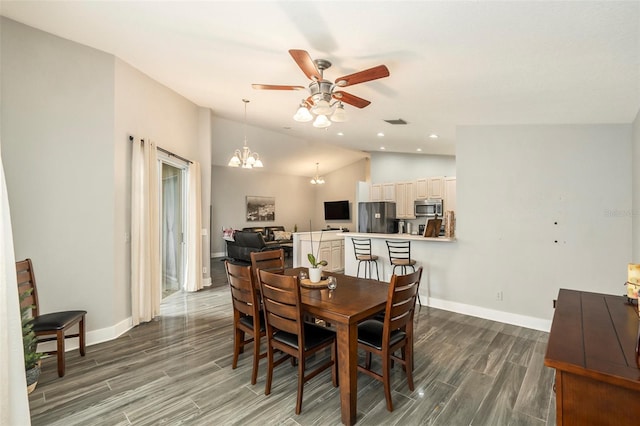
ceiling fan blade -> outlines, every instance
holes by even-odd
[[[290,49],[289,52],[291,56],[308,78],[312,80],[322,80],[322,76],[317,67],[315,63],[311,58],[307,51],[303,50]]]
[[[369,105],[371,102],[346,92],[341,91],[337,91],[332,94],[334,98],[351,105],[359,108],[363,108]]]
[[[280,85],[274,85],[256,84],[252,84],[252,88],[254,89],[261,90],[303,90],[306,88],[302,86]]]
[[[381,78],[388,77],[390,74],[388,68],[384,65],[380,65],[369,69],[345,76],[337,78],[335,81],[335,84],[340,87],[344,87],[361,83]]]

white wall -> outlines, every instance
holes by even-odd
[[[117,152],[116,189],[115,210],[117,218],[114,231],[117,250],[115,267],[118,278],[115,283],[115,292],[119,300],[120,316],[128,317],[131,311],[130,302],[130,242],[125,235],[130,233],[131,203],[131,143],[128,136],[153,140],[158,146],[192,161],[197,161],[201,163],[202,195],[202,227],[208,229],[209,221],[211,149],[210,136],[210,110],[201,108],[119,59],[115,60],[115,120],[114,124],[115,132],[113,143]],[[209,246],[207,238],[203,245],[203,266],[209,266]]]
[[[552,302],[560,287],[623,295],[627,264],[631,259],[632,125],[559,125],[554,126],[471,126],[458,128],[456,167],[457,187],[457,242],[435,246],[429,259],[420,259],[427,267],[430,301],[433,306],[543,329],[549,326],[553,313]],[[411,163],[410,170],[417,169],[411,159],[402,159],[397,155],[377,154],[371,156],[371,176],[379,182],[408,180],[416,176],[403,165]],[[432,157],[414,156],[413,160],[426,162],[419,170],[435,170]],[[634,140],[638,147],[638,119],[636,119]],[[503,301],[496,301],[497,292],[503,292]],[[436,174],[448,174],[444,168]]]
[[[433,290],[435,297],[543,319],[552,319],[552,301],[561,287],[613,294],[623,294],[626,277],[626,265],[631,256],[631,152],[631,125],[560,125],[556,126],[531,126],[459,127],[457,131],[457,248],[451,282]],[[503,291],[504,301],[496,301],[496,291]]]
[[[293,231],[296,224],[299,231],[309,230],[309,220],[314,216],[315,200],[315,195],[308,178],[287,175],[269,172],[265,169],[252,169],[232,168],[224,166],[213,166],[212,171],[212,185],[211,189],[212,209],[212,247],[211,251],[213,256],[220,256],[225,254],[225,246],[222,237],[222,227],[229,227],[236,229],[253,226],[283,225],[287,231]],[[246,196],[257,196],[274,197],[276,205],[275,222],[246,222]]]
[[[635,167],[632,167],[632,193],[633,203],[631,212],[632,214],[632,263],[640,263],[640,169],[635,165],[640,164],[640,109],[633,122],[632,149],[632,163]]]
[[[356,191],[357,193],[358,182],[366,180],[367,172],[369,165],[369,159],[363,159],[348,166],[337,170],[331,173],[323,175],[326,184],[320,185],[311,185],[310,190],[315,192],[315,209],[313,219],[314,229],[316,230],[324,228],[329,225],[332,228],[344,227],[352,231],[356,231],[357,203]],[[324,201],[340,201],[347,200],[350,202],[350,221],[325,221],[324,216]]]
[[[3,18],[1,22],[2,104],[2,148],[13,220],[14,241],[17,258],[32,257],[36,271],[42,310],[87,309],[88,343],[113,337],[126,328],[130,314],[130,249],[126,236],[130,231],[130,190],[131,146],[128,135],[153,139],[160,146],[184,157],[199,161],[202,167],[203,227],[208,227],[209,215],[211,153],[210,111],[197,106],[111,55],[54,36]],[[209,246],[203,242],[205,265],[209,264]]]
[[[84,309],[88,310],[87,325],[89,330],[112,325],[120,319],[113,313],[118,309],[113,288],[115,279],[114,202],[114,140],[113,56],[62,39],[4,18],[0,22],[1,29],[2,99],[2,150],[12,216],[16,259],[33,258],[42,312],[69,309]]]
[[[410,154],[385,152],[371,152],[371,183],[401,182],[402,181],[434,176],[456,176],[456,157],[452,156],[436,155]]]

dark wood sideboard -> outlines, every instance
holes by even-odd
[[[555,369],[556,413],[557,425],[640,425],[640,370],[636,362],[636,346],[638,342],[639,322],[638,314],[635,306],[628,304],[626,297],[562,289],[559,293],[545,357],[545,365]]]

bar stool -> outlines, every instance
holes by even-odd
[[[377,280],[380,281],[379,275],[378,266],[377,262],[378,256],[372,255],[371,250],[371,239],[352,238],[354,249],[355,257],[358,262],[357,276],[359,277],[360,266],[364,262],[366,262],[364,273],[364,278],[372,279],[372,264],[375,265]]]
[[[415,270],[416,261],[412,259],[410,254],[411,246],[411,241],[386,240],[386,242],[388,249],[390,263],[393,267],[392,274],[395,274],[395,269],[400,266],[401,270],[401,275],[407,275],[407,267],[411,267],[413,273]],[[418,295],[418,303],[421,305],[419,293]]]

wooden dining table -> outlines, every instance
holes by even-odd
[[[318,289],[312,289],[301,286],[301,299],[304,311],[314,317],[322,319],[336,327],[339,384],[341,403],[341,419],[343,424],[352,425],[356,423],[357,415],[357,391],[358,335],[357,324],[385,308],[387,299],[388,283],[340,274],[325,272],[324,276],[334,275],[337,279],[337,287],[334,291],[326,288]],[[292,268],[285,271],[286,275],[295,275],[308,268]]]

